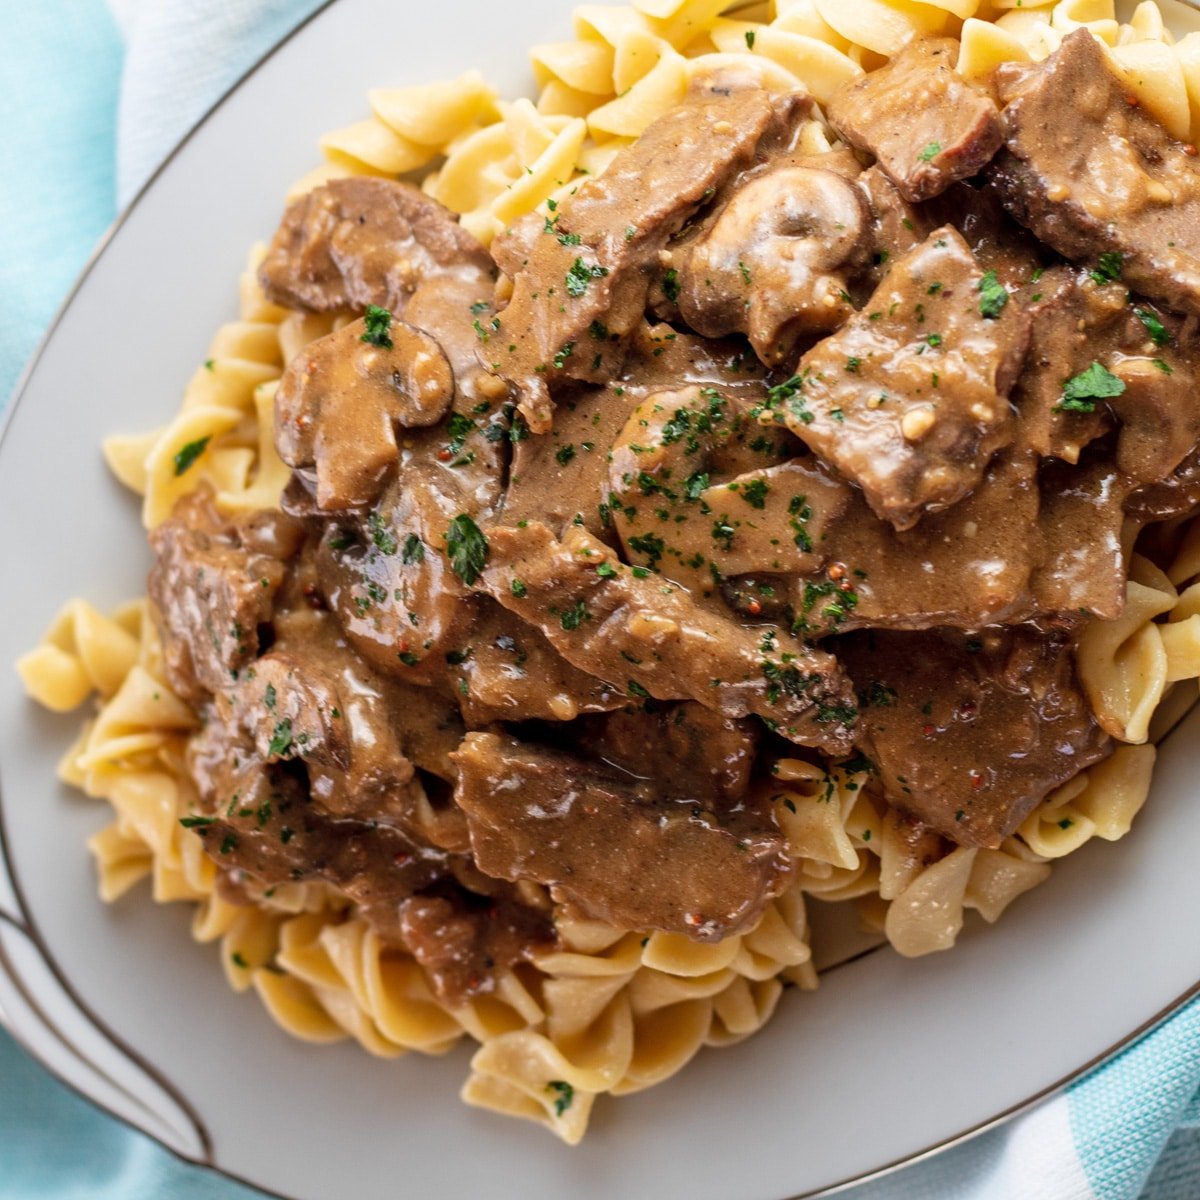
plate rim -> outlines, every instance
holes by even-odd
[[[179,1086],[110,1027],[79,994],[49,948],[26,901],[11,852],[5,812],[3,768],[0,763],[0,870],[10,887],[17,911],[12,913],[0,902],[0,925],[9,925],[28,940],[75,1009],[111,1046],[164,1090],[179,1106],[195,1128],[204,1157],[193,1156],[99,1100],[47,1059],[30,1035],[0,1009],[0,1027],[51,1077],[105,1116],[156,1144],[179,1162],[279,1200],[298,1200],[293,1196],[218,1164],[207,1124]],[[18,375],[0,419],[0,451],[9,437],[17,410],[45,352],[97,263],[137,208],[194,137],[252,76],[339,0],[323,0],[247,66],[194,121],[116,215],[91,250]],[[1200,979],[1125,1036],[1071,1072],[1028,1097],[982,1121],[925,1148],[818,1189],[786,1195],[778,1200],[818,1200],[843,1194],[854,1187],[888,1177],[966,1143],[1025,1114],[1063,1093],[1068,1087],[1109,1062],[1156,1030],[1200,995]],[[0,974],[41,1014],[35,990],[18,971],[0,940]],[[80,1061],[107,1078],[107,1073],[43,1013],[44,1032],[56,1038]],[[1192,706],[1156,744],[1164,746],[1196,706]],[[880,945],[856,955],[823,974],[886,948]],[[1200,12],[1200,0],[1165,0],[1190,10]],[[137,1099],[123,1084],[116,1087]]]

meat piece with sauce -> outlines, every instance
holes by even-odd
[[[281,514],[264,512],[226,520],[218,511],[209,491],[202,489],[179,500],[170,518],[149,534],[155,560],[147,582],[163,641],[165,664],[171,687],[181,696],[194,700],[227,687],[258,652],[260,626],[270,622],[276,595],[285,577],[285,561],[298,549],[302,534],[297,524]]]
[[[465,265],[490,272],[493,267],[486,251],[447,209],[410,184],[383,179],[362,177],[330,181],[298,198],[288,208],[259,269],[259,279],[269,299],[284,306],[316,312],[353,311],[375,304],[400,316],[417,285],[425,278],[453,273]]]
[[[978,633],[935,631],[924,633],[862,632],[839,640],[836,653],[853,678],[864,703],[859,745],[872,759],[889,799],[961,846],[998,846],[1051,790],[1110,752],[1111,743],[1097,724],[1076,679],[1071,639],[1031,625],[1007,630],[991,628]]]
[[[1102,255],[1127,286],[1180,311],[1200,314],[1200,167],[1193,153],[1128,98],[1128,91],[1106,52],[1087,28],[1070,33],[1053,56],[1037,68],[1001,78],[1007,146],[988,170],[988,180],[1013,216],[1045,243],[1072,261],[1099,265]]]
[[[514,277],[511,301],[499,315],[498,336],[479,350],[481,359],[514,385],[520,410],[535,433],[549,430],[554,406],[549,387],[564,379],[600,383],[619,373],[627,340],[643,321],[651,280],[661,250],[727,177],[751,164],[763,139],[776,140],[811,109],[809,100],[795,96],[774,99],[762,88],[742,80],[735,85],[708,77],[695,83],[688,102],[654,121],[633,145],[619,153],[601,177],[588,179],[560,207],[535,240],[523,266]],[[607,333],[603,341],[592,340],[588,332],[600,324]],[[543,222],[539,213],[523,220]]]
[[[1001,148],[1004,134],[999,112],[988,95],[970,86],[954,69],[959,43],[949,38],[914,39],[885,66],[841,87],[828,104],[828,117],[835,130],[853,146],[873,155],[907,200],[915,204],[943,193],[954,182],[977,174]]]
[[[460,772],[455,800],[468,816],[474,857],[482,870],[499,878],[536,880],[586,915],[624,929],[673,931],[699,941],[717,941],[753,926],[769,900],[783,891],[794,874],[786,843],[769,813],[717,814],[679,788],[664,795],[626,775],[562,752],[526,745],[502,734],[472,733],[456,756]]]
[[[781,632],[745,627],[696,605],[685,591],[643,568],[628,568],[581,528],[573,527],[560,542],[542,525],[532,522],[524,529],[494,528],[488,533],[488,559],[478,585],[520,618],[541,629],[558,653],[573,665],[627,690],[628,695],[662,700],[693,699],[733,719],[758,714],[787,739],[838,753],[847,750],[856,713],[850,688],[833,658]]]
[[[913,527],[925,512],[948,508],[979,483],[993,455],[1012,441],[1014,422],[1008,398],[1028,342],[1028,320],[994,277],[984,273],[958,231],[946,225],[894,265],[863,311],[803,356],[793,379],[777,389],[771,401],[776,421],[783,422],[825,460],[862,489],[873,511],[900,530]]]

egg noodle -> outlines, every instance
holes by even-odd
[[[439,1002],[414,958],[380,939],[342,896],[320,884],[279,885],[248,905],[232,905],[214,890],[217,868],[180,820],[196,799],[184,762],[196,717],[167,685],[158,636],[143,599],[105,616],[80,599],[70,603],[18,669],[31,696],[58,712],[93,702],[94,713],[61,763],[60,778],[112,806],[116,819],[90,841],[104,901],[113,901],[148,876],[157,902],[192,901],[196,939],[216,943],[231,987],[255,990],[279,1025],[308,1042],[331,1042],[351,1036],[377,1056],[445,1052],[465,1034],[479,1042],[462,1095],[468,1103],[541,1122],[570,1144],[583,1137],[596,1095],[636,1092],[675,1074],[699,1049],[744,1039],[768,1021],[786,985],[816,988],[804,898],[855,902],[863,921],[908,956],[952,946],[967,908],[994,922],[1012,900],[1048,877],[1052,862],[1096,838],[1124,837],[1147,796],[1162,716],[1200,676],[1200,521],[1180,519],[1156,528],[1148,556],[1132,555],[1124,616],[1085,627],[1078,649],[1079,675],[1101,726],[1122,743],[1110,757],[1056,789],[998,849],[952,848],[932,833],[916,833],[875,794],[868,775],[824,770],[796,758],[776,762],[770,800],[800,868],[793,888],[771,903],[753,931],[711,945],[558,916],[559,949],[513,969],[492,992],[453,1009]],[[575,39],[532,49],[538,98],[503,102],[476,72],[451,82],[369,92],[371,117],[320,140],[325,162],[296,185],[293,197],[330,178],[413,174],[485,244],[519,217],[569,192],[683,98],[691,76],[728,56],[754,60],[771,90],[805,89],[823,104],[838,86],[881,64],[915,33],[960,37],[959,72],[982,79],[1001,61],[1041,61],[1083,24],[1109,49],[1132,94],[1177,137],[1200,140],[1200,32],[1173,41],[1155,4],[1143,3],[1120,25],[1110,0],[1070,0],[1036,7],[1018,0],[786,0],[749,6],[722,0],[638,0],[628,7],[581,6],[574,11]],[[226,513],[276,507],[289,473],[273,449],[272,402],[283,369],[298,351],[339,322],[268,303],[254,278],[260,246],[241,281],[240,318],[220,327],[171,424],[144,436],[111,438],[104,449],[114,474],[143,497],[146,528],[162,523],[181,495],[207,483]],[[832,148],[832,133],[817,120],[803,132],[811,153]],[[202,452],[186,475],[175,469],[178,451],[201,442]]]

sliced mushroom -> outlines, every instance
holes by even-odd
[[[679,273],[679,307],[686,322],[705,337],[745,332],[762,361],[773,366],[787,357],[800,337],[830,332],[852,315],[844,268],[862,263],[869,239],[870,217],[865,198],[857,188],[840,174],[819,168],[795,166],[760,175],[738,191],[690,247]]]
[[[296,470],[315,467],[317,508],[329,513],[368,505],[380,494],[387,471],[398,459],[395,425],[411,428],[436,425],[447,412],[454,398],[454,380],[449,362],[438,343],[426,333],[403,322],[384,319],[376,309],[371,334],[361,319],[307,346],[283,375],[275,400],[275,444],[281,458]]]

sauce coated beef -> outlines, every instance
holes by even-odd
[[[871,790],[918,861],[933,861],[944,845],[998,846],[1050,790],[1111,751],[1076,678],[1075,641],[1086,621],[1122,615],[1130,548],[1139,528],[1200,506],[1200,411],[1194,403],[1200,239],[1193,212],[1200,176],[1195,159],[1126,99],[1095,40],[1080,30],[1045,64],[997,76],[1003,111],[954,74],[952,41],[918,42],[832,100],[832,122],[852,145],[815,158],[798,150],[810,99],[769,94],[745,71],[712,74],[568,200],[520,221],[486,253],[446,211],[404,184],[358,179],[321,187],[289,208],[261,271],[269,295],[288,306],[339,314],[338,329],[290,363],[277,395],[276,442],[293,471],[280,512],[225,517],[202,490],[154,532],[150,586],[171,683],[202,718],[188,756],[198,798],[191,818],[234,898],[292,880],[321,880],[426,969],[439,996],[456,1005],[554,945],[553,906],[635,930],[666,930],[709,942],[750,928],[795,872],[765,794],[774,755],[871,762]]]
[[[456,756],[459,768],[456,801],[467,814],[474,857],[484,872],[508,879],[534,879],[551,887],[552,894],[592,917],[622,928],[680,933],[701,941],[716,941],[746,929],[761,912],[764,904],[784,889],[794,873],[785,840],[768,813],[746,808],[734,814],[716,814],[686,790],[687,777],[655,787],[573,754],[538,747],[496,734],[472,733]]]
[[[1071,260],[1099,262],[1102,255],[1121,256],[1123,280],[1137,291],[1180,311],[1200,314],[1200,175],[1194,154],[1133,102],[1105,51],[1087,29],[1077,29],[1066,38],[1057,52],[1037,69],[1002,75],[999,81],[1005,107],[1006,147],[988,170],[989,183],[1015,217],[1045,243]]]
[[[958,48],[956,40],[928,38],[911,41],[887,66],[841,88],[829,106],[828,117],[835,130],[851,145],[872,155],[909,203],[923,202],[941,194],[954,182],[977,174],[1001,148],[1004,134],[1000,114],[990,97],[968,85],[954,69]]]
[[[863,744],[890,795],[929,826],[961,845],[998,846],[1049,791],[1110,752],[1109,741],[1096,722],[1075,680],[1070,638],[1041,628],[1021,626],[970,633],[939,631],[916,635],[871,631],[847,636],[837,650],[861,691],[864,703]]]

